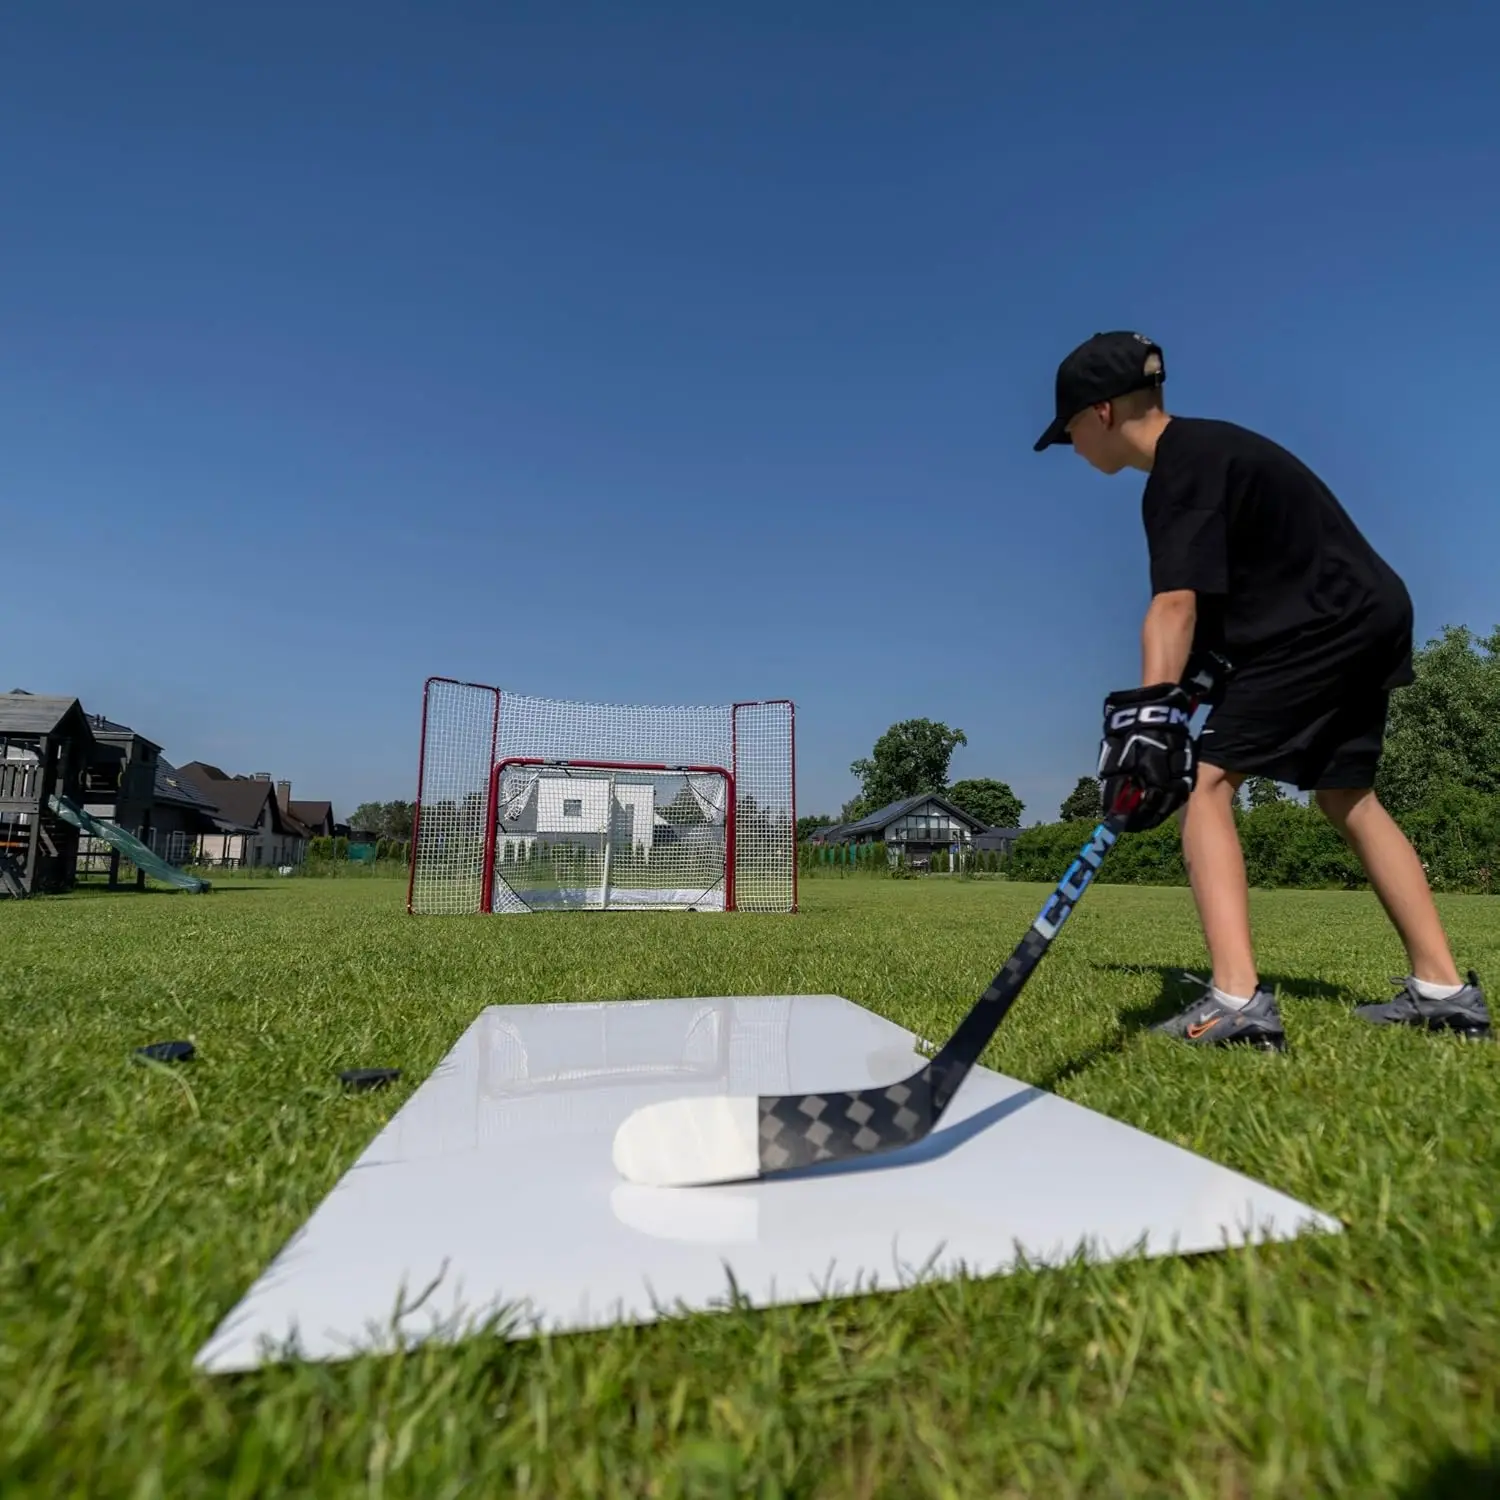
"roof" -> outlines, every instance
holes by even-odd
[[[313,801],[291,800],[288,805],[291,816],[310,830],[316,831],[327,820],[331,825],[332,819],[332,804],[328,801]]]
[[[305,838],[311,838],[315,836],[314,830],[306,825],[295,815],[284,809],[280,809],[283,830],[295,836]]]
[[[129,726],[112,721],[102,714],[85,713],[91,728],[97,738],[108,740],[117,740],[129,737],[139,739],[145,744],[158,751],[163,747]]]
[[[157,802],[188,807],[212,815],[218,812],[217,805],[203,794],[195,782],[179,773],[176,767],[164,760],[158,759],[155,768],[154,798]]]
[[[174,773],[179,783],[190,785],[219,817],[220,824],[228,831],[254,828],[264,815],[268,797],[271,802],[270,829],[275,832],[305,838],[315,837],[325,817],[332,821],[332,803],[325,801],[292,801],[284,808],[275,795],[275,783],[264,777],[231,776],[217,766],[200,762],[190,762]]]
[[[91,741],[92,732],[78,699],[71,697],[32,694],[21,688],[0,695],[0,734],[33,735],[50,735],[72,716],[76,721],[71,727],[75,733],[81,730]]]
[[[803,842],[814,843],[829,842],[842,832],[847,825],[836,824],[821,825],[814,829],[810,830]]]
[[[228,777],[220,769],[197,762],[191,762],[181,768],[179,776],[193,782],[202,794],[216,806],[224,821],[245,828],[252,828],[259,824],[268,799],[272,800],[271,829],[277,833],[301,831],[288,828],[274,797],[274,787],[271,781],[240,776]]]
[[[924,793],[894,802],[869,814],[860,820],[840,826],[836,831],[841,838],[879,832],[902,816],[923,804],[932,802],[977,832],[985,829],[986,825],[939,793]]]

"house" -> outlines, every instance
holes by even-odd
[[[162,747],[138,731],[96,712],[86,715],[96,743],[85,774],[85,810],[97,818],[108,820],[173,864],[182,865],[197,861],[201,836],[250,832],[222,816],[218,807],[162,757]],[[111,887],[118,883],[122,854],[101,840],[84,836],[79,843],[78,874],[107,872]],[[137,888],[145,888],[145,871],[136,871]]]
[[[600,776],[558,779],[534,776],[525,779],[501,809],[497,835],[514,841],[523,858],[533,844],[551,845],[564,844],[580,850],[603,851],[607,840],[615,848],[632,849],[649,858],[656,842],[680,842],[685,832],[668,822],[656,805],[656,787],[652,781],[614,783]]]
[[[270,773],[231,776],[215,765],[193,761],[182,766],[177,776],[191,783],[201,796],[217,808],[216,832],[200,836],[199,857],[204,864],[250,867],[296,865],[305,858],[309,830],[280,804]]]
[[[94,713],[87,715],[96,745],[86,770],[86,810],[98,818],[106,819],[147,843],[155,794],[155,774],[162,747],[125,725],[113,721],[101,714]]]
[[[129,726],[113,721],[101,713],[87,715],[96,743],[86,773],[85,810],[97,818],[111,822],[174,864],[186,864],[196,852],[192,841],[168,835],[183,826],[169,784],[163,800],[162,766],[172,769],[161,757],[161,746]],[[122,854],[100,839],[84,836],[79,843],[79,874],[107,872],[110,886],[118,885]],[[136,871],[136,888],[145,889],[145,871]],[[199,829],[211,826],[206,819],[200,819]]]
[[[971,846],[977,851],[999,851],[1003,856],[1008,857],[1015,842],[1022,832],[1021,828],[989,828],[975,836]]]
[[[812,845],[820,845],[837,842],[840,833],[845,825],[832,824],[820,826],[810,831],[801,842]]]
[[[151,835],[146,841],[154,851],[175,864],[196,863],[202,861],[202,840],[252,833],[225,817],[221,809],[202,792],[196,784],[165,759],[157,757]]]
[[[306,830],[308,837],[335,837],[337,832],[332,803],[327,801],[292,800],[291,795],[291,782],[283,780],[276,783],[279,806],[290,813],[291,817]]]
[[[931,792],[893,802],[855,822],[816,831],[815,840],[821,843],[884,843],[890,858],[904,857],[907,863],[921,869],[929,864],[933,853],[941,849],[955,855],[972,846],[974,838],[986,831],[986,825],[941,795]]]
[[[77,880],[78,830],[57,816],[49,804],[54,795],[83,805],[87,771],[97,746],[85,712],[76,698],[38,695],[17,688],[0,696],[0,894],[15,897],[68,890]]]

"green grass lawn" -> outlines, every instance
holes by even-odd
[[[1095,887],[993,1042],[985,1062],[1221,1161],[1344,1219],[1348,1233],[1237,1253],[1034,1272],[760,1313],[737,1311],[624,1330],[514,1344],[500,1340],[223,1379],[195,1375],[192,1354],[481,1007],[491,1003],[688,994],[837,991],[931,1038],[945,1036],[1035,914],[1041,889],[994,882],[808,880],[799,917],[678,915],[408,918],[397,881],[225,881],[209,896],[118,893],[0,904],[0,1494],[107,1496],[1092,1496],[1487,1496],[1500,1488],[1500,1048],[1371,1031],[1350,1017],[1353,1001],[1384,996],[1403,959],[1369,895],[1257,893],[1254,914],[1264,970],[1281,985],[1290,1054],[1185,1052],[1140,1029],[1180,999],[1169,972],[1203,965],[1202,944],[1185,891]],[[1443,899],[1461,960],[1500,980],[1500,900]],[[399,1064],[406,1076],[386,1094],[343,1095],[338,1069]],[[191,1036],[199,1059],[176,1069],[131,1062],[137,1045]]]

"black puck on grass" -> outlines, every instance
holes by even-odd
[[[401,1077],[401,1070],[397,1068],[356,1068],[343,1071],[340,1075],[341,1081],[347,1089],[364,1090],[381,1087]]]
[[[189,1041],[176,1040],[153,1043],[136,1049],[136,1055],[156,1061],[165,1062],[181,1062],[191,1060],[195,1055],[195,1046]]]

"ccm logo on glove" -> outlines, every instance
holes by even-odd
[[[1111,716],[1108,728],[1112,731],[1129,727],[1134,724],[1149,725],[1187,725],[1191,718],[1181,708],[1171,705],[1151,704],[1137,708],[1127,708],[1116,710]]]

